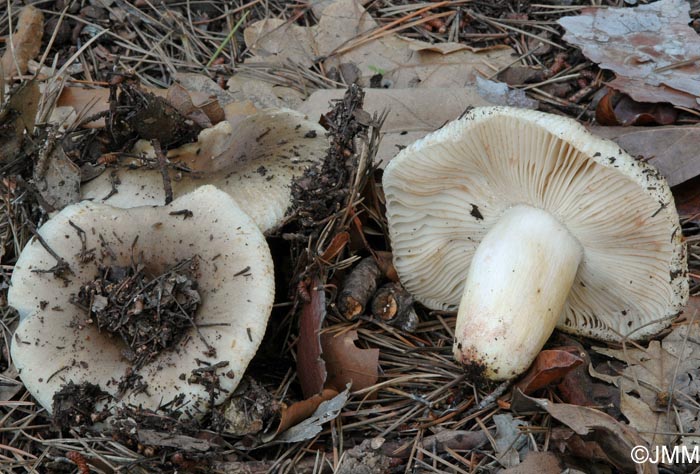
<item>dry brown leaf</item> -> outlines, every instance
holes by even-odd
[[[207,76],[201,74],[177,72],[173,76],[174,80],[190,93],[199,93],[206,97],[214,96],[223,107],[236,100],[234,94],[222,88],[214,81]]]
[[[33,132],[41,94],[40,89],[36,81],[32,80],[24,83],[14,90],[0,111],[0,147],[0,163],[8,162],[16,157],[21,151],[27,136]]]
[[[24,386],[18,376],[18,374],[14,367],[10,366],[4,372],[0,373],[0,403],[7,401],[11,399],[24,388]]]
[[[340,334],[327,333],[321,334],[321,343],[323,350],[323,356],[328,374],[325,386],[338,390],[351,383],[353,390],[357,391],[374,385],[378,379],[378,369],[379,349],[359,349],[354,342],[358,338],[357,331],[347,331]]]
[[[594,126],[589,130],[596,135],[613,140],[630,155],[644,159],[657,168],[672,186],[682,183],[700,174],[700,149],[697,145],[700,141],[700,126],[631,127],[600,127]]]
[[[382,137],[376,157],[376,161],[384,165],[402,148],[442,126],[449,121],[457,118],[470,106],[482,106],[493,105],[478,94],[475,87],[466,87],[462,88],[422,88],[418,94],[415,89],[366,89],[364,110],[372,114],[378,114],[387,109],[388,114],[381,130]],[[326,112],[331,101],[341,99],[343,95],[343,90],[319,90],[312,94],[299,109],[313,121],[317,120]]]
[[[62,107],[71,107],[75,112],[83,117],[88,117],[109,110],[109,89],[105,88],[99,88],[89,89],[78,87],[64,87],[57,101],[57,106]],[[142,90],[155,94],[157,96],[165,98],[167,94],[167,90],[143,86]],[[83,125],[88,128],[99,128],[104,127],[104,119],[100,119]]]
[[[612,126],[621,125],[625,126],[636,125],[648,125],[652,124],[665,125],[670,125],[676,122],[678,112],[673,106],[667,103],[643,103],[635,101],[630,97],[615,91],[610,90],[598,103],[595,114],[596,122],[600,125]]]
[[[695,177],[672,189],[677,210],[682,219],[688,218],[693,221],[698,221],[700,218],[700,177]],[[692,306],[691,302],[689,301],[688,306]]]
[[[512,49],[491,49],[480,52],[468,51],[463,45],[448,43],[438,47],[418,40],[409,40],[391,34],[364,42],[368,33],[377,29],[379,25],[357,0],[337,0],[325,8],[317,25],[310,27],[303,27],[278,19],[266,19],[253,24],[244,31],[246,43],[255,55],[250,61],[264,61],[282,63],[290,61],[308,68],[321,59],[326,70],[340,70],[341,64],[353,63],[359,71],[359,85],[367,86],[371,77],[380,73],[394,88],[417,87],[462,87],[474,81],[479,71],[490,74],[512,63]]]
[[[274,439],[278,441],[292,443],[314,438],[321,432],[323,424],[336,418],[340,415],[341,410],[347,402],[349,395],[349,386],[345,390],[339,393],[327,400],[323,400],[312,414],[298,423],[283,432]]]
[[[528,97],[525,91],[518,89],[511,89],[506,83],[488,80],[477,77],[476,82],[478,93],[485,99],[497,105],[535,109],[539,106],[537,101]]]
[[[24,7],[18,18],[15,33],[6,42],[6,49],[0,61],[6,78],[16,76],[19,68],[19,74],[26,74],[29,60],[33,59],[40,51],[44,28],[44,18],[43,13],[32,5],[29,5]]]
[[[555,454],[550,452],[529,452],[523,461],[523,462],[516,466],[500,471],[500,474],[559,474],[563,471],[561,462]]]
[[[561,18],[558,22],[566,29],[565,40],[582,48],[584,55],[604,68],[614,71],[618,76],[609,86],[623,91],[639,102],[669,102],[675,105],[700,109],[700,36],[688,25],[691,20],[689,15],[690,3],[685,0],[662,0],[633,8],[584,9],[580,15]]]
[[[289,406],[283,406],[281,412],[279,424],[274,435],[278,435],[291,427],[296,425],[304,420],[309,418],[317,409],[322,402],[329,400],[338,395],[338,391],[331,389],[324,389],[321,394],[317,394],[307,399],[294,403]]]
[[[657,466],[650,463],[636,464],[631,460],[630,453],[635,446],[644,446],[645,442],[634,429],[619,422],[610,416],[596,409],[592,408],[560,403],[554,403],[548,400],[533,398],[520,395],[529,401],[547,412],[553,417],[570,428],[577,434],[584,437],[588,440],[596,441],[604,450],[605,455],[612,464],[623,472],[635,472],[639,474],[658,474]]]
[[[644,427],[650,432],[642,434],[646,438],[661,445],[675,442],[675,437],[670,437],[663,434],[676,432],[688,435],[680,441],[684,444],[698,442],[691,439],[700,429],[700,404],[696,401],[700,391],[700,326],[696,322],[678,326],[661,341],[651,341],[645,350],[626,346],[622,349],[594,348],[598,352],[627,363],[627,367],[615,381],[624,394],[638,396],[648,409],[644,409],[640,404],[626,397],[621,404],[622,413],[630,420],[630,425]]]
[[[287,87],[272,84],[261,80],[257,77],[250,77],[242,73],[238,73],[231,77],[227,83],[228,90],[233,96],[235,101],[250,101],[258,108],[270,108],[272,107],[297,109],[304,99],[305,95],[297,90]]]
[[[38,164],[35,169],[33,178],[37,189],[46,203],[54,210],[59,210],[68,205],[80,201],[80,191],[81,173],[80,168],[71,161],[66,155],[61,145],[57,144],[49,156]]]
[[[579,354],[579,349],[575,347],[561,347],[555,349],[545,350],[541,351],[526,374],[515,386],[519,388],[526,394],[531,394],[536,391],[560,380],[568,373],[577,367],[583,364],[584,360]]]
[[[207,128],[220,122],[225,118],[223,109],[218,102],[215,96],[211,96],[201,92],[190,91],[178,83],[174,83],[167,90],[166,100],[182,115],[192,120],[202,128]]]
[[[300,282],[304,287],[301,291],[308,295],[308,301],[304,302],[301,310],[299,336],[297,347],[297,371],[304,396],[308,399],[322,392],[327,378],[326,364],[321,356],[320,328],[326,315],[326,297],[320,279],[315,278],[310,282]]]

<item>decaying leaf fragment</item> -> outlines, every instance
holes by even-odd
[[[32,5],[29,5],[24,7],[18,18],[15,32],[6,42],[7,47],[0,61],[2,71],[5,76],[12,77],[18,73],[23,74],[27,71],[28,62],[38,54],[40,50],[44,28],[44,17],[42,12]]]
[[[478,71],[493,72],[512,63],[511,49],[506,47],[474,52],[465,49],[464,45],[448,43],[440,47],[419,41],[404,39],[395,34],[379,34],[379,25],[364,8],[358,0],[336,0],[325,8],[316,26],[303,27],[281,19],[265,19],[252,24],[244,32],[246,43],[255,56],[249,62],[267,61],[280,64],[289,61],[309,68],[318,60],[322,60],[326,70],[335,69],[340,72],[345,64],[353,64],[358,71],[358,84],[368,86],[370,77],[380,74],[395,87],[461,87],[475,80]]]
[[[700,36],[688,25],[691,20],[689,15],[690,3],[685,0],[662,0],[657,2],[632,8],[586,9],[580,15],[565,17],[558,21],[567,30],[564,40],[582,48],[584,55],[604,68],[614,71],[618,77],[607,85],[626,93],[639,102],[669,102],[675,105],[700,109]]]
[[[700,326],[695,323],[676,327],[663,341],[651,341],[646,349],[627,347],[622,349],[594,348],[597,352],[613,357],[628,364],[623,373],[618,377],[611,380],[619,386],[623,394],[621,401],[621,409],[632,425],[638,428],[643,437],[653,444],[662,444],[675,443],[676,437],[665,434],[676,432],[682,434],[680,442],[686,445],[697,444],[696,433],[700,431],[700,407],[696,401],[700,393],[700,349]]]
[[[347,402],[349,395],[349,387],[329,400],[323,401],[309,418],[288,429],[275,439],[279,441],[291,443],[297,442],[312,438],[321,432],[323,424],[336,418]]]
[[[520,400],[520,411],[530,411],[534,409],[544,410],[557,420],[570,428],[578,435],[589,441],[594,441],[604,449],[604,454],[608,461],[622,472],[635,472],[639,474],[655,474],[659,472],[656,465],[651,463],[637,464],[633,462],[630,456],[631,450],[636,446],[646,446],[645,442],[636,431],[597,409],[561,403],[555,403],[548,400],[528,397],[519,392],[517,396]],[[514,400],[513,409],[517,408]]]
[[[340,334],[325,333],[321,335],[321,343],[323,350],[323,356],[329,376],[325,385],[339,390],[346,384],[351,383],[353,390],[360,390],[374,385],[378,378],[378,369],[379,349],[359,349],[353,342],[358,338],[357,331],[348,331]]]

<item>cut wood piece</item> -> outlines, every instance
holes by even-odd
[[[418,318],[413,306],[414,299],[400,284],[392,282],[385,285],[378,289],[372,300],[371,309],[372,314],[378,319],[402,330],[406,332],[413,332],[418,322]]]
[[[366,257],[352,270],[346,279],[342,290],[338,298],[337,306],[342,315],[349,319],[353,319],[364,313],[365,308],[370,299],[375,292],[381,275],[381,271],[372,257]]]

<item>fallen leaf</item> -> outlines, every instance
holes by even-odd
[[[44,17],[42,12],[32,5],[27,5],[22,9],[17,20],[16,29],[15,33],[5,41],[6,49],[0,61],[2,67],[0,68],[6,77],[14,77],[17,73],[22,74],[26,73],[29,61],[39,53],[42,41],[44,26]]]
[[[579,354],[579,350],[575,347],[563,347],[555,349],[541,351],[538,355],[526,374],[515,386],[520,389],[526,394],[530,394],[560,380],[567,374],[575,368],[583,364],[584,360]]]
[[[243,436],[260,433],[272,419],[276,419],[284,406],[276,400],[273,395],[252,377],[246,376],[241,381],[225,404],[223,412],[223,416],[226,421],[225,432],[233,436]]]
[[[320,259],[328,264],[336,257],[341,253],[347,244],[350,239],[350,234],[346,231],[342,231],[334,236],[329,244],[323,252],[321,252]]]
[[[652,124],[665,125],[670,125],[675,123],[678,113],[676,109],[671,105],[667,103],[647,103],[637,102],[628,96],[615,91],[609,91],[598,103],[596,107],[596,122],[600,125],[612,126],[619,125],[627,126],[636,125],[648,125]]]
[[[676,437],[665,434],[677,432],[687,436],[680,441],[684,444],[697,441],[689,439],[700,430],[700,405],[696,402],[700,387],[696,381],[700,379],[700,328],[698,323],[679,325],[661,341],[651,341],[647,348],[626,347],[622,349],[594,348],[597,352],[624,362],[628,365],[614,382],[627,397],[621,405],[622,412],[633,426],[645,427],[646,432],[642,434],[654,444],[667,445],[674,442]],[[630,399],[632,394],[647,406],[646,410],[636,401]]]
[[[597,442],[586,440],[569,428],[563,427],[552,427],[550,433],[550,445],[556,450],[562,453],[567,452],[573,456],[584,460],[589,469],[592,463],[605,463],[607,469],[599,470],[590,469],[590,472],[610,472],[609,462],[604,450]],[[582,472],[589,472],[588,468]]]
[[[324,389],[321,394],[317,394],[307,399],[296,402],[289,406],[283,406],[281,411],[279,424],[273,435],[266,440],[269,441],[283,432],[307,419],[314,414],[322,403],[333,398],[338,395],[338,391],[331,389]]]
[[[563,467],[561,462],[555,454],[551,452],[529,452],[523,461],[523,462],[516,466],[500,471],[500,474],[559,474],[563,472]]]
[[[81,173],[80,168],[76,165],[67,157],[60,144],[56,144],[48,157],[44,160],[40,160],[34,171],[34,181],[37,189],[46,203],[55,210],[59,210],[68,205],[80,201],[80,191]]]
[[[595,126],[588,129],[596,135],[613,140],[630,155],[644,159],[660,171],[667,180],[670,186],[674,186],[700,175],[700,149],[697,145],[700,141],[700,126],[631,127],[605,127]]]
[[[672,190],[677,210],[681,219],[688,219],[691,221],[697,221],[700,217],[700,177],[696,177],[672,188]]]
[[[78,87],[64,87],[57,101],[57,106],[62,107],[70,107],[78,114],[82,117],[87,117],[108,111],[109,109],[109,89],[105,88],[94,88],[90,89]],[[141,89],[163,98],[168,94],[166,89],[155,88],[144,86]],[[104,127],[104,118],[84,124],[82,125],[89,128],[99,128]]]
[[[33,132],[41,94],[37,81],[32,80],[24,82],[13,91],[0,111],[0,146],[0,163],[7,162],[15,158],[21,151],[27,136]]]
[[[563,401],[574,405],[599,407],[616,419],[620,413],[619,406],[620,393],[618,389],[608,384],[594,381],[589,371],[591,360],[589,354],[579,342],[565,335],[559,335],[562,344],[571,345],[578,349],[577,353],[583,360],[583,364],[577,366],[567,373],[561,382],[557,385],[557,389]]]
[[[236,101],[234,94],[220,87],[217,83],[207,76],[201,74],[178,72],[173,75],[174,80],[190,93],[199,93],[206,97],[214,96],[218,102],[223,107],[232,102]]]
[[[246,43],[255,56],[247,61],[257,62],[264,61],[283,63],[290,61],[308,68],[320,60],[326,70],[333,69],[340,70],[342,64],[352,63],[359,69],[359,85],[368,86],[372,77],[380,73],[394,88],[417,87],[462,87],[474,81],[479,71],[491,73],[507,66],[512,62],[512,49],[490,49],[480,52],[468,51],[462,44],[448,43],[437,46],[422,41],[405,39],[393,34],[374,37],[368,36],[378,29],[379,25],[357,0],[336,0],[324,9],[317,25],[310,27],[303,27],[281,19],[266,19],[253,23],[244,32]]]
[[[4,372],[0,373],[0,403],[12,399],[18,392],[24,388],[23,383],[19,380],[17,371],[10,365]],[[1,341],[0,344],[4,344]]]
[[[301,310],[299,336],[297,347],[297,371],[304,396],[307,399],[322,392],[328,375],[325,362],[321,356],[322,351],[320,335],[321,326],[326,315],[326,300],[324,288],[319,278],[314,277],[306,288],[309,297],[309,301],[304,302]]]
[[[200,439],[189,436],[138,428],[137,430],[137,436],[140,444],[147,446],[170,447],[177,448],[186,451],[198,451],[202,452],[207,451],[216,445],[205,439]]]
[[[445,429],[433,435],[427,436],[422,439],[421,444],[424,449],[431,452],[444,452],[448,449],[461,452],[470,451],[478,448],[485,444],[488,440],[487,434],[482,430],[475,431],[455,430]],[[387,456],[406,459],[411,455],[413,448],[414,442],[407,442],[402,443],[396,441],[385,443],[382,447],[384,452]]]
[[[203,129],[210,127],[220,122],[225,118],[223,109],[218,103],[215,96],[209,96],[203,93],[189,91],[179,84],[175,83],[169,87],[167,91],[166,100],[183,116],[193,121]]]
[[[313,413],[312,415],[304,420],[288,429],[275,438],[275,441],[291,443],[294,443],[314,438],[317,434],[321,432],[323,424],[332,420],[339,416],[342,409],[347,402],[349,395],[349,387],[342,392],[338,394],[330,400],[323,401]]]
[[[361,390],[376,384],[378,377],[378,369],[379,349],[360,349],[354,344],[358,337],[357,331],[346,331],[339,334],[335,334],[327,332],[321,335],[321,343],[323,352],[322,356],[325,361],[327,374],[326,386],[337,390],[351,383],[354,391]]]
[[[414,89],[365,89],[365,110],[371,114],[378,114],[386,110],[388,114],[381,128],[382,138],[376,156],[376,162],[385,165],[402,148],[431,132],[441,127],[446,123],[457,118],[470,106],[485,106],[493,104],[482,98],[474,87],[464,87],[462,88],[422,88],[419,93]],[[331,101],[342,99],[344,90],[320,90],[315,92],[300,106],[299,111],[307,115],[313,122],[326,112]]]
[[[476,79],[477,91],[479,95],[488,101],[497,105],[509,106],[523,108],[535,109],[539,106],[537,101],[529,98],[523,90],[509,88],[507,84],[500,82],[484,79],[477,77]]]
[[[512,414],[500,414],[492,416],[496,427],[496,434],[494,438],[494,448],[498,462],[502,465],[507,468],[515,466],[520,463],[520,456],[518,451],[527,444],[527,435],[520,430],[520,426],[528,426],[528,422],[513,418]]]
[[[619,422],[610,416],[593,408],[560,403],[554,403],[548,400],[528,397],[520,394],[527,400],[548,413],[553,417],[570,428],[577,434],[590,441],[594,441],[604,449],[604,454],[610,463],[623,472],[635,472],[639,474],[658,474],[657,466],[651,463],[637,464],[632,461],[630,454],[635,446],[646,446],[645,442],[634,429]]]
[[[669,102],[675,105],[700,109],[700,55],[700,37],[688,24],[692,21],[689,15],[690,3],[684,0],[662,0],[649,4],[631,8],[584,9],[579,15],[561,18],[558,22],[566,29],[564,40],[582,48],[584,55],[604,69],[610,69],[618,75],[608,86],[623,91],[639,102]]]
[[[287,87],[276,85],[262,80],[256,76],[249,76],[243,70],[230,78],[227,83],[228,90],[233,96],[236,101],[248,101],[252,102],[254,106],[261,109],[268,108],[286,108],[297,109],[304,100],[305,95],[297,90]]]

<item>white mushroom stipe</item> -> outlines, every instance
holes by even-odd
[[[488,377],[501,380],[513,377],[527,368],[552,332],[552,321],[562,331],[607,341],[638,340],[654,335],[668,326],[688,299],[687,261],[680,224],[669,186],[656,169],[628,155],[615,143],[595,137],[574,120],[534,111],[504,107],[477,108],[399,152],[386,168],[383,179],[394,264],[404,287],[429,309],[458,310],[455,354],[462,363],[481,365]],[[544,231],[542,221],[518,224],[522,229],[508,232],[503,228],[526,208],[531,217],[544,213],[558,231]],[[531,252],[531,245],[541,246],[546,255],[540,263]],[[518,241],[539,234],[537,245]],[[542,288],[542,295],[534,300],[537,289]],[[501,319],[505,325],[497,331]]]
[[[154,409],[180,395],[185,397],[187,413],[194,416],[209,404],[210,395],[206,387],[189,381],[193,370],[224,361],[229,364],[220,371],[221,392],[215,395],[215,403],[220,403],[237,386],[263,338],[274,298],[274,276],[271,255],[263,234],[231,197],[211,186],[203,186],[166,206],[123,209],[86,201],[66,207],[38,230],[50,248],[67,262],[72,272],[64,280],[44,271],[55,265],[56,261],[35,237],[23,250],[14,269],[8,298],[9,304],[18,310],[21,320],[12,339],[11,349],[13,360],[26,387],[43,407],[51,413],[53,395],[67,382],[92,382],[115,397],[118,393],[117,382],[131,369],[148,386],[146,391],[131,390],[122,396],[122,401]],[[180,260],[196,257],[198,265],[195,278],[201,302],[194,316],[195,324],[174,347],[159,353],[155,358],[136,371],[121,352],[128,347],[117,337],[111,337],[91,323],[80,328],[76,322],[85,321],[89,316],[86,311],[72,303],[72,299],[86,283],[94,280],[101,266],[130,266],[141,258],[147,272],[157,276]],[[94,259],[84,258],[84,250],[94,253]],[[82,245],[78,228],[85,232]]]
[[[507,380],[527,369],[553,331],[558,322],[573,283],[583,252],[580,244],[565,227],[547,212],[528,206],[521,205],[507,210],[483,238],[472,259],[458,313],[455,340],[469,343],[455,343],[454,350],[456,359],[465,364],[476,364],[476,372],[482,366],[486,371],[483,375],[494,380]]]

